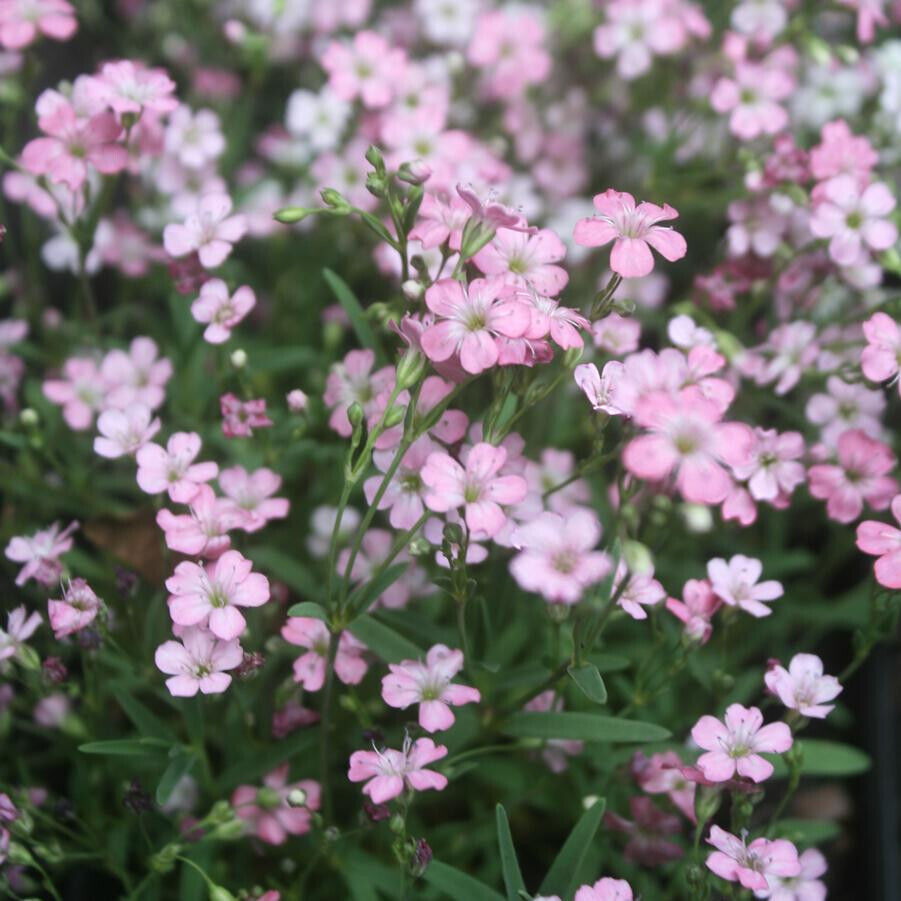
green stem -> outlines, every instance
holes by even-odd
[[[330,762],[330,733],[332,722],[334,687],[335,674],[334,665],[339,646],[341,631],[333,631],[330,635],[326,664],[325,685],[321,712],[320,737],[320,778],[323,816],[326,827],[332,823],[332,806],[331,789],[329,776]]]

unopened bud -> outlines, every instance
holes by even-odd
[[[433,549],[433,547],[429,541],[422,537],[416,537],[409,542],[408,551],[412,556],[425,556],[431,553]]]
[[[383,174],[386,172],[386,168],[384,158],[379,148],[374,145],[370,145],[366,151],[365,158],[373,167],[378,173]]]
[[[283,224],[294,224],[301,221],[316,211],[307,208],[295,206],[289,206],[278,210],[274,215],[274,219]]]
[[[394,834],[400,835],[405,832],[405,819],[400,814],[396,814],[390,818],[389,827]]]
[[[240,348],[239,348],[232,352],[230,359],[231,363],[236,369],[240,369],[247,365],[248,357],[247,352]]]
[[[682,504],[680,510],[681,514],[687,528],[691,532],[700,534],[709,532],[713,526],[713,517],[710,508],[704,505],[694,504]]]
[[[424,355],[414,348],[410,348],[402,356],[396,367],[396,384],[402,390],[412,387],[419,379],[425,371],[426,363]]]
[[[583,809],[588,810],[592,808],[601,798],[597,795],[586,795],[582,800],[582,805]]]
[[[306,805],[308,797],[307,792],[302,789],[296,788],[289,793],[287,799],[289,806],[294,807],[303,807]]]
[[[235,819],[216,826],[210,833],[210,837],[215,840],[228,841],[235,840],[242,837],[246,832],[246,826],[243,820]]]
[[[211,884],[209,886],[209,901],[237,901],[234,895],[222,886]]]
[[[398,171],[398,178],[407,183],[413,185],[421,185],[429,179],[432,173],[431,168],[421,158],[413,161],[402,164]]]
[[[399,425],[403,420],[406,413],[406,407],[399,405],[393,405],[387,412],[384,419],[384,427],[387,429]]]
[[[384,198],[387,191],[387,182],[384,176],[376,172],[371,172],[366,176],[365,186],[369,193],[378,198]]]
[[[32,428],[38,425],[39,421],[39,417],[37,412],[33,408],[27,407],[20,412],[19,417],[21,424],[27,428]]]
[[[448,523],[444,526],[443,533],[444,539],[453,545],[462,545],[464,536],[463,535],[463,531],[459,524],[455,523]]]
[[[364,412],[362,406],[355,400],[349,407],[347,411],[348,420],[354,428],[362,424],[364,417]]]
[[[287,405],[290,411],[294,413],[304,412],[307,408],[308,404],[308,396],[300,389],[294,389],[286,395]]]
[[[622,544],[623,557],[630,572],[639,576],[652,574],[654,570],[654,564],[653,557],[649,549],[643,544],[637,541],[631,540],[626,540]]]
[[[331,188],[324,188],[320,193],[323,202],[331,209],[337,212],[345,214],[350,212],[351,207],[347,200],[337,191]]]
[[[402,291],[406,299],[410,301],[417,301],[424,294],[424,286],[418,281],[413,279],[409,279],[402,284]]]
[[[29,850],[24,846],[16,842],[11,842],[8,848],[7,859],[12,864],[22,866],[29,866],[33,864],[34,860]]]

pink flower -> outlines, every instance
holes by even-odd
[[[307,617],[290,617],[282,628],[281,635],[287,642],[309,649],[306,653],[296,659],[293,668],[295,681],[300,683],[306,691],[318,691],[324,685],[329,642],[329,630],[323,621]],[[341,632],[334,666],[336,675],[345,684],[357,685],[365,676],[368,666],[363,656],[365,647],[347,632]]]
[[[328,375],[323,400],[326,406],[332,409],[328,425],[342,437],[351,437],[352,427],[347,415],[348,408],[354,403],[359,403],[367,420],[372,416],[376,406],[377,398],[393,385],[395,376],[393,367],[386,366],[373,373],[372,369],[375,361],[375,353],[370,350],[351,350],[341,362],[333,365]]]
[[[634,895],[628,881],[605,877],[599,880],[592,885],[583,885],[577,891],[574,897],[574,901],[632,901]]]
[[[39,33],[54,40],[65,41],[72,37],[77,29],[77,22],[74,8],[65,0],[0,0],[0,45],[8,50],[19,50],[31,44]]]
[[[885,408],[885,400],[883,392],[871,390],[860,384],[850,384],[834,374],[827,379],[827,392],[814,394],[807,403],[805,413],[808,420],[820,426],[822,443],[833,448],[841,434],[848,429],[860,429],[872,437],[880,437],[883,433],[881,418]]]
[[[242,215],[228,216],[232,209],[232,200],[228,195],[221,193],[209,193],[200,198],[196,211],[188,216],[183,224],[170,224],[165,227],[163,237],[165,249],[173,257],[181,257],[196,252],[202,265],[208,269],[218,267],[231,253],[233,244],[238,242],[246,233],[246,218]]]
[[[864,552],[879,557],[874,565],[875,579],[883,586],[894,589],[901,588],[901,530],[888,524],[872,520],[859,523],[857,530],[857,547]],[[901,495],[896,495],[891,503],[891,511],[897,522],[901,523]]]
[[[78,521],[74,521],[61,531],[58,522],[45,529],[37,532],[30,536],[17,536],[12,538],[5,549],[6,557],[15,562],[24,564],[15,581],[18,586],[24,585],[32,577],[40,584],[47,586],[52,585],[58,580],[62,570],[62,565],[58,559],[60,555],[70,550],[73,544],[72,534],[79,526]]]
[[[584,347],[584,341],[580,331],[589,329],[592,323],[576,310],[562,305],[555,299],[538,293],[532,288],[518,295],[528,306],[531,316],[531,325],[522,338],[529,342],[536,342],[549,336],[557,345],[565,350]]]
[[[616,384],[623,372],[623,364],[617,361],[610,361],[604,365],[603,374],[599,373],[594,363],[576,365],[573,373],[576,383],[586,396],[591,404],[594,410],[605,412],[609,415],[616,415],[624,412],[613,405],[612,401],[615,394]]]
[[[140,488],[148,494],[158,494],[166,490],[174,503],[189,503],[195,495],[200,485],[214,479],[218,473],[218,465],[214,462],[193,463],[201,448],[201,440],[199,434],[192,432],[176,432],[169,438],[165,449],[156,443],[145,444],[136,452],[137,472],[137,481]]]
[[[235,789],[230,802],[236,816],[245,822],[249,830],[261,840],[271,845],[282,845],[289,835],[303,835],[310,831],[312,813],[320,808],[320,784],[313,780],[303,780],[288,784],[289,763],[285,763],[265,776],[262,788],[243,784]],[[302,793],[304,799],[301,805],[294,804],[290,796]]]
[[[842,687],[835,677],[823,674],[823,662],[817,655],[801,653],[794,655],[789,664],[788,670],[777,664],[768,669],[764,677],[767,688],[780,699],[787,708],[799,711],[804,716],[814,718],[825,718],[835,706],[824,702],[831,701],[841,693]]]
[[[514,212],[495,200],[490,193],[486,201],[482,202],[478,195],[472,187],[457,183],[456,189],[458,194],[470,209],[471,213],[470,217],[474,222],[491,231],[506,229],[532,234],[536,232],[535,228],[527,225],[520,214]]]
[[[901,331],[895,321],[885,313],[878,312],[863,323],[863,332],[868,344],[861,353],[861,368],[865,376],[872,381],[881,382],[896,377],[901,367]],[[899,392],[901,392],[901,380],[899,380]]]
[[[159,510],[156,519],[158,526],[164,530],[167,547],[182,554],[213,559],[222,554],[230,545],[228,531],[241,525],[243,516],[236,512],[233,502],[223,498],[217,498],[212,488],[206,484],[199,484],[189,503],[189,514],[175,514],[167,509]]]
[[[768,890],[768,880],[773,877],[794,877],[799,875],[801,868],[795,846],[785,839],[770,840],[760,837],[747,844],[745,838],[739,838],[714,825],[707,841],[717,849],[708,856],[706,865],[716,875],[730,882],[738,881],[744,888],[756,891]]]
[[[102,607],[102,602],[84,579],[77,578],[70,580],[64,590],[62,600],[48,600],[48,617],[55,638],[59,639],[82,630],[93,621]]]
[[[886,0],[837,0],[841,5],[857,10],[857,38],[862,43],[871,43],[875,37],[876,25],[887,26],[889,22],[884,9]]]
[[[641,398],[635,411],[635,422],[651,431],[631,440],[624,450],[622,459],[626,468],[639,478],[660,481],[676,470],[676,486],[687,502],[704,504],[718,504],[730,493],[732,482],[723,464],[735,466],[747,462],[754,442],[754,435],[749,427],[741,423],[721,423],[722,410],[695,389],[685,389],[677,396],[658,391]]]
[[[597,583],[611,571],[612,564],[608,555],[595,549],[601,534],[600,522],[592,510],[578,508],[564,514],[544,512],[524,524],[517,527],[512,536],[512,542],[521,552],[510,561],[510,572],[522,589],[539,593],[550,603],[575,604],[581,599],[587,587]]]
[[[831,518],[844,523],[851,522],[860,515],[866,502],[875,510],[885,509],[898,491],[898,483],[888,474],[895,466],[895,457],[888,446],[858,430],[848,430],[840,436],[837,443],[838,464],[819,464],[811,467],[808,473],[810,493],[815,497],[827,501],[827,513]]]
[[[300,389],[292,389],[286,396],[286,402],[289,410],[293,413],[301,413],[307,410],[309,400],[307,394]]]
[[[626,586],[620,594],[617,603],[628,615],[637,620],[643,620],[647,618],[646,606],[654,606],[662,602],[667,596],[661,584],[653,578],[653,569],[646,573],[630,573],[624,560],[620,560],[614,578],[612,589],[613,594],[618,592],[623,580],[627,580]]]
[[[21,605],[7,613],[7,626],[5,631],[0,628],[0,662],[13,657],[19,649],[30,637],[40,625],[42,621],[41,615],[35,612],[27,616],[25,605]]]
[[[384,529],[370,528],[363,536],[360,550],[355,559],[350,574],[351,581],[355,584],[369,581],[389,556],[394,540],[392,533]],[[412,597],[422,593],[426,583],[425,571],[411,562],[406,550],[402,550],[395,559],[395,563],[410,563],[406,571],[377,598],[374,606],[394,609],[404,607]],[[350,548],[344,548],[338,555],[336,570],[342,577],[350,558]]]
[[[252,571],[253,563],[234,550],[227,550],[215,562],[205,567],[185,560],[177,565],[174,573],[165,583],[170,595],[168,600],[170,616],[177,625],[186,626],[200,625],[225,642],[235,639],[244,631],[247,622],[237,607],[256,607],[265,604],[270,596],[268,578]]]
[[[710,101],[714,110],[719,113],[730,112],[729,129],[741,140],[752,140],[762,135],[773,135],[782,130],[788,122],[788,114],[780,102],[786,99],[794,90],[795,81],[790,72],[781,66],[768,63],[740,62],[736,65],[734,78],[723,77],[716,82],[710,95]]]
[[[405,790],[423,791],[431,789],[442,790],[448,785],[446,777],[425,767],[429,764],[446,756],[447,748],[441,745],[436,746],[430,738],[421,738],[412,743],[407,738],[401,751],[390,749],[367,751],[356,751],[350,757],[348,777],[351,782],[367,781],[362,791],[376,804],[384,803],[400,795]]]
[[[409,236],[411,239],[420,241],[423,249],[431,249],[447,242],[451,249],[459,251],[464,226],[472,211],[470,207],[460,196],[452,195],[426,193],[419,210],[416,223]]]
[[[261,468],[249,473],[241,465],[221,470],[218,480],[223,493],[233,504],[241,528],[248,532],[255,532],[262,528],[269,520],[286,518],[289,510],[289,501],[285,498],[271,497],[281,488],[282,480],[278,474],[267,468]]]
[[[44,395],[53,403],[62,407],[63,418],[72,430],[84,430],[90,427],[93,421],[94,414],[104,407],[106,391],[96,362],[89,358],[80,358],[75,357],[67,359],[63,367],[63,379],[50,379],[44,382],[42,388]]]
[[[456,720],[450,707],[479,702],[482,697],[477,689],[457,684],[451,684],[451,680],[463,668],[463,653],[458,650],[452,650],[441,644],[436,644],[427,652],[425,663],[408,659],[398,664],[389,664],[390,673],[382,679],[382,699],[391,707],[403,709],[419,703],[419,725],[430,733],[449,729]]]
[[[225,691],[233,679],[226,671],[239,666],[243,658],[243,650],[237,640],[225,641],[217,640],[213,633],[194,627],[183,630],[180,642],[170,640],[159,646],[155,653],[155,662],[158,669],[171,677],[165,681],[170,694],[177,697],[194,697],[199,690],[202,694],[215,694]]]
[[[632,821],[611,812],[607,813],[604,818],[605,825],[614,830],[624,833],[630,837],[623,852],[626,859],[645,866],[656,866],[683,857],[684,851],[679,844],[670,839],[681,830],[681,820],[673,814],[660,810],[648,796],[634,796],[629,799]]]
[[[500,228],[491,242],[481,249],[472,259],[475,264],[485,275],[501,277],[504,282],[525,289],[533,289],[542,295],[553,297],[559,294],[566,285],[569,277],[563,268],[554,264],[562,260],[566,252],[566,247],[556,234],[549,229],[543,229],[534,234]]]
[[[231,392],[220,396],[220,407],[222,415],[222,431],[228,437],[248,437],[253,435],[253,428],[259,428],[272,426],[273,422],[266,414],[266,400],[262,398],[242,401]]]
[[[637,320],[622,316],[616,312],[610,314],[592,323],[592,332],[595,346],[600,349],[615,356],[620,356],[638,350],[641,326]]]
[[[511,289],[500,279],[476,279],[465,288],[458,280],[446,278],[432,285],[426,292],[426,305],[439,318],[436,323],[427,327],[421,337],[422,350],[432,361],[443,362],[458,354],[463,368],[471,374],[477,374],[493,366],[498,362],[499,352],[495,336],[515,338],[522,336],[530,327],[531,319],[528,307],[511,296]]]
[[[784,591],[780,582],[773,580],[758,582],[762,572],[762,561],[738,554],[732,557],[728,562],[721,558],[711,559],[707,565],[707,572],[714,594],[729,606],[736,606],[757,617],[767,616],[772,612],[766,603],[782,596]]]
[[[208,109],[193,110],[185,105],[181,105],[170,115],[164,138],[164,150],[178,163],[190,170],[205,170],[225,151],[226,143],[221,128],[219,118],[214,112]]]
[[[691,735],[696,744],[707,752],[701,755],[697,763],[705,778],[713,782],[725,782],[735,777],[736,773],[757,783],[764,781],[772,775],[773,765],[759,754],[764,753],[783,753],[791,748],[793,742],[790,727],[780,721],[763,726],[763,717],[758,707],[746,708],[739,704],[732,704],[726,710],[724,722],[708,715],[701,717],[692,729]]]
[[[379,509],[390,509],[389,522],[393,528],[403,530],[411,528],[424,513],[423,497],[427,489],[420,475],[428,457],[440,447],[425,434],[413,443],[403,456],[395,474],[389,483],[379,503]],[[382,474],[388,471],[395,454],[394,450],[376,451],[373,455],[373,461]],[[375,475],[365,481],[363,490],[370,505],[383,479],[383,475]]]
[[[723,602],[714,593],[711,584],[705,580],[688,580],[683,587],[683,601],[671,597],[667,599],[666,608],[684,624],[684,632],[690,638],[703,644],[708,641],[712,632],[711,619]]]
[[[106,62],[101,68],[98,79],[103,90],[103,98],[117,114],[140,114],[144,109],[160,115],[171,112],[179,105],[174,93],[176,86],[164,69],[147,67],[142,63],[129,60]]]
[[[329,44],[321,58],[321,63],[329,76],[329,88],[340,100],[351,101],[358,97],[366,108],[373,109],[387,106],[392,100],[397,85],[402,83],[407,57],[402,49],[391,47],[385,39],[373,31],[363,30],[356,33],[351,44],[336,42]]]
[[[755,428],[756,440],[747,462],[733,467],[736,477],[747,482],[748,491],[756,501],[774,501],[788,498],[797,486],[805,481],[805,470],[801,460],[805,451],[804,439],[799,432],[787,432],[780,434],[771,429]]]
[[[161,424],[159,418],[151,419],[152,414],[150,408],[140,403],[134,403],[123,409],[107,409],[98,416],[97,427],[101,435],[94,439],[94,451],[102,457],[113,459],[123,456],[136,454],[159,430]]]
[[[853,175],[858,183],[866,185],[870,180],[870,172],[879,160],[878,155],[866,137],[854,135],[846,122],[840,119],[821,126],[821,143],[811,149],[810,162],[811,173],[816,180],[824,181],[842,174]]]
[[[631,771],[641,789],[649,794],[666,794],[674,805],[692,822],[696,822],[695,805],[696,785],[686,779],[682,772],[683,763],[676,751],[667,751],[654,754],[649,758],[639,751],[632,758]]]
[[[124,408],[136,403],[143,404],[154,410],[161,406],[165,399],[165,386],[173,372],[172,362],[165,357],[158,358],[159,348],[150,337],[138,336],[130,344],[128,350],[114,349],[105,356],[101,365],[101,375],[108,391],[106,401],[108,406]]]
[[[211,344],[221,344],[230,338],[232,328],[238,324],[254,307],[256,303],[255,293],[247,285],[239,287],[231,297],[225,282],[220,279],[210,279],[201,286],[200,295],[191,305],[191,312],[196,322],[207,323],[203,338]]]
[[[767,888],[758,890],[754,897],[766,898],[770,901],[826,901],[827,893],[826,885],[819,879],[827,870],[826,858],[816,848],[808,848],[799,857],[800,872],[795,876],[779,875],[772,873],[767,873]]]
[[[867,250],[882,251],[892,246],[898,238],[897,228],[888,217],[897,204],[889,188],[884,182],[875,182],[863,187],[853,175],[839,175],[820,185],[809,224],[814,237],[830,239],[828,247],[830,257],[839,265],[852,266],[865,260]]]
[[[579,220],[574,229],[573,239],[578,244],[590,247],[604,246],[611,241],[615,242],[611,253],[610,269],[624,277],[640,277],[648,275],[655,267],[650,248],[654,248],[669,261],[673,262],[685,256],[687,248],[684,238],[670,227],[660,226],[658,222],[679,217],[677,211],[665,203],[663,207],[644,202],[636,207],[634,197],[630,194],[609,189],[593,198],[594,205],[600,215]]]
[[[518,475],[497,475],[507,459],[507,451],[502,447],[498,447],[482,442],[474,446],[467,456],[465,468],[446,453],[437,452],[430,455],[420,474],[422,479],[430,490],[425,497],[426,506],[433,511],[442,513],[465,506],[465,521],[471,531],[492,537],[505,525],[506,516],[500,505],[512,505],[523,501],[529,489],[525,479]]]

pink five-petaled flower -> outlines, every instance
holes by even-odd
[[[176,432],[169,438],[165,449],[154,443],[147,443],[136,452],[138,468],[136,477],[139,487],[148,494],[158,494],[167,490],[171,501],[178,503],[189,503],[196,494],[200,485],[216,477],[218,473],[218,466],[214,461],[193,463],[201,448],[201,437],[195,432]]]
[[[827,703],[836,698],[843,690],[837,678],[823,673],[823,662],[817,655],[800,653],[793,656],[787,670],[779,664],[772,666],[766,673],[764,678],[767,688],[778,697],[787,708],[799,711],[804,716],[814,718],[825,718],[835,706]]]
[[[135,402],[124,409],[107,409],[98,416],[97,427],[100,435],[94,439],[94,449],[97,454],[106,458],[114,459],[122,456],[133,455],[145,445],[157,433],[161,424],[159,418],[151,419],[152,413],[149,407],[142,403]]]
[[[0,629],[0,662],[14,656],[20,646],[26,642],[42,622],[41,614],[34,612],[27,617],[25,605],[20,605],[8,613],[6,630]]]
[[[683,597],[681,601],[671,597],[667,599],[666,608],[684,624],[684,633],[690,638],[703,644],[708,641],[712,632],[712,617],[723,603],[714,593],[708,580],[688,580],[683,587]]]
[[[62,599],[48,599],[48,618],[55,637],[58,639],[82,630],[94,620],[102,606],[102,601],[83,578],[74,578],[64,589]]]
[[[426,292],[426,305],[439,318],[436,323],[426,328],[421,337],[421,347],[430,360],[442,363],[458,353],[463,370],[476,375],[498,363],[499,351],[495,337],[520,338],[531,326],[530,308],[513,297],[513,290],[499,278],[473,280],[466,288],[455,279],[445,278],[432,285]]]
[[[864,552],[878,557],[874,567],[875,579],[883,586],[894,589],[901,588],[901,530],[889,524],[872,520],[859,523],[857,530],[857,547]],[[901,495],[897,495],[891,502],[891,511],[897,522],[901,525]]]
[[[486,275],[499,277],[508,283],[524,289],[532,288],[540,294],[553,297],[559,294],[568,282],[568,275],[562,267],[555,264],[565,257],[566,246],[551,229],[543,229],[532,235],[516,230],[500,229],[491,242],[474,255],[473,262]]]
[[[175,514],[165,508],[157,513],[156,522],[165,534],[165,540],[168,548],[183,554],[215,559],[231,546],[228,531],[241,525],[243,517],[236,511],[232,502],[223,498],[217,498],[212,488],[206,484],[200,484],[188,503],[190,508],[188,514]]]
[[[687,249],[684,237],[670,227],[658,225],[660,221],[678,218],[677,210],[666,204],[662,207],[646,202],[635,205],[634,197],[628,193],[609,189],[593,198],[594,206],[600,215],[581,219],[575,226],[573,237],[577,244],[590,247],[600,247],[614,240],[609,267],[621,276],[629,278],[646,276],[654,269],[654,263],[650,248],[654,248],[668,261],[673,262],[685,256]]]
[[[232,678],[226,671],[239,666],[243,658],[243,650],[237,640],[225,641],[218,640],[211,632],[195,627],[184,629],[180,642],[171,640],[160,645],[155,652],[155,663],[159,670],[172,677],[166,680],[166,686],[172,695],[178,697],[193,697],[199,691],[203,694],[214,694],[223,692],[229,687]]]
[[[368,781],[362,790],[376,804],[386,802],[398,796],[406,789],[420,791],[432,789],[443,790],[447,784],[446,777],[425,767],[429,764],[446,756],[447,748],[442,745],[437,745],[429,738],[421,738],[411,743],[407,737],[401,750],[390,749],[354,752],[350,757],[348,775],[349,780],[353,782]]]
[[[273,426],[273,421],[266,415],[266,400],[261,398],[242,401],[231,392],[220,396],[220,408],[222,416],[222,431],[228,437],[247,437],[252,436],[254,428],[259,428]]]
[[[74,8],[65,0],[0,0],[0,46],[8,50],[20,50],[33,42],[39,33],[54,40],[65,41],[72,37],[78,27]]]
[[[390,673],[382,679],[382,699],[391,707],[405,709],[414,704],[419,704],[419,725],[430,733],[449,729],[456,720],[450,707],[479,702],[482,697],[477,689],[465,685],[451,684],[451,680],[463,667],[463,653],[438,643],[427,652],[425,662],[404,659],[400,664],[389,664]]]
[[[117,114],[140,114],[144,109],[159,114],[163,114],[171,112],[178,107],[178,101],[174,95],[176,86],[164,69],[148,67],[142,63],[129,60],[120,60],[106,63],[101,67],[98,80],[102,90],[103,98]]]
[[[165,249],[173,257],[181,257],[197,251],[201,265],[208,269],[217,267],[230,255],[233,245],[244,236],[247,226],[245,217],[241,214],[230,216],[232,201],[228,195],[220,193],[209,193],[200,198],[196,211],[188,216],[183,224],[170,224],[165,227],[163,237]]]
[[[872,381],[880,382],[895,378],[901,368],[901,330],[893,319],[885,313],[878,312],[863,323],[863,330],[867,343],[861,354],[861,368],[865,376]],[[898,379],[898,389],[901,394],[901,379]]]
[[[898,483],[888,473],[894,468],[895,458],[890,448],[885,444],[867,435],[862,430],[846,430],[839,438],[837,444],[838,464],[818,464],[810,468],[808,475],[810,493],[816,498],[827,501],[827,513],[829,517],[843,523],[851,522],[861,514],[865,501],[875,510],[885,509],[898,491]]]
[[[646,866],[656,866],[682,857],[684,852],[681,846],[671,839],[681,830],[681,819],[674,814],[661,810],[648,796],[632,796],[629,800],[631,820],[609,811],[604,818],[605,826],[628,835],[628,840],[622,854],[625,858],[635,863]]]
[[[425,497],[426,506],[433,511],[443,513],[464,506],[466,523],[470,531],[492,537],[505,525],[506,516],[500,505],[513,505],[525,500],[529,485],[521,475],[497,475],[507,459],[506,449],[481,442],[473,447],[467,457],[465,467],[444,452],[431,453],[421,472],[421,478],[430,490]]]
[[[379,509],[390,509],[389,522],[394,529],[409,529],[419,520],[424,511],[422,498],[427,489],[421,478],[421,472],[428,458],[439,446],[427,435],[422,435],[405,452],[394,476],[388,485],[379,502]],[[395,453],[394,449],[374,452],[373,461],[381,473],[386,473],[391,466]],[[373,502],[382,482],[383,475],[378,473],[364,482],[364,492],[369,504]]]
[[[702,504],[718,504],[727,497],[733,483],[723,464],[734,466],[747,462],[754,444],[754,434],[747,425],[735,422],[721,423],[722,408],[702,395],[697,388],[688,388],[675,395],[660,391],[652,392],[639,399],[635,412],[635,421],[651,432],[632,439],[623,452],[623,464],[632,474],[644,479],[659,481],[676,471],[676,486],[686,501]]]
[[[231,296],[224,281],[220,279],[210,279],[201,286],[199,297],[191,304],[191,314],[197,322],[207,324],[204,334],[204,339],[211,344],[222,344],[230,338],[232,329],[255,307],[256,299],[253,290],[248,286],[241,286]]]
[[[763,717],[758,707],[746,708],[739,704],[732,704],[726,710],[723,722],[710,715],[702,716],[693,728],[691,734],[696,744],[707,752],[699,757],[697,764],[705,778],[713,782],[725,782],[735,777],[736,773],[757,783],[764,781],[772,775],[773,765],[759,754],[764,753],[782,753],[789,750],[793,744],[791,730],[787,724],[778,721],[763,726]]]
[[[707,565],[707,572],[714,594],[728,606],[736,606],[757,617],[767,616],[772,612],[765,602],[770,602],[782,596],[784,592],[782,585],[778,581],[770,580],[759,582],[763,567],[760,560],[740,555],[735,555],[728,561],[722,558],[711,559]]]
[[[755,891],[755,897],[769,899],[769,901],[826,901],[827,893],[826,885],[818,878],[827,872],[827,863],[825,858],[816,848],[808,848],[799,856],[800,872],[796,875],[790,876],[771,873],[767,874],[768,888]]]
[[[574,901],[633,901],[633,890],[627,881],[608,877],[603,877],[592,885],[582,885],[575,894]]]
[[[748,462],[734,467],[736,477],[747,482],[747,489],[756,501],[786,502],[795,488],[805,481],[805,470],[801,459],[806,449],[802,435],[797,432],[778,433],[773,429],[755,428],[755,440]]]
[[[577,508],[564,514],[543,512],[515,529],[511,541],[521,552],[510,561],[510,571],[521,588],[539,593],[550,603],[576,604],[587,587],[600,581],[610,572],[612,565],[609,555],[595,549],[601,534],[601,525],[595,513],[589,509]]]
[[[660,582],[653,578],[654,571],[652,566],[649,571],[641,573],[630,573],[626,561],[621,559],[618,564],[612,586],[612,595],[617,596],[617,603],[628,615],[637,620],[642,620],[647,618],[645,607],[659,605],[666,597],[666,592]],[[622,586],[625,579],[625,587]]]
[[[91,426],[95,413],[105,405],[107,387],[96,362],[91,358],[71,357],[64,363],[62,373],[63,378],[46,380],[42,387],[43,393],[52,403],[62,407],[63,419],[72,430],[86,430]]]
[[[297,659],[293,666],[295,681],[300,683],[306,691],[317,691],[322,688],[325,680],[330,634],[325,623],[317,619],[306,617],[290,617],[282,628],[281,635],[287,642],[309,649]],[[337,655],[334,662],[335,674],[345,684],[358,684],[365,676],[368,666],[363,654],[365,647],[347,632],[342,632],[338,645]]]
[[[406,57],[403,50],[391,47],[384,37],[370,30],[356,32],[352,44],[332,42],[326,49],[321,59],[322,66],[329,73],[329,88],[340,100],[351,101],[359,97],[364,106],[371,109],[385,107],[391,102],[396,86],[402,83]]]
[[[165,583],[170,595],[168,600],[170,616],[176,624],[184,626],[202,625],[218,638],[227,641],[237,638],[246,627],[246,620],[237,607],[259,607],[269,600],[269,581],[264,575],[252,571],[252,562],[236,551],[230,550],[223,553],[216,562],[205,567],[194,562],[184,561],[177,565],[174,573]]]
[[[265,467],[249,472],[239,465],[221,471],[218,481],[223,493],[232,503],[238,518],[239,527],[248,532],[259,531],[270,519],[280,519],[287,516],[290,504],[286,498],[271,497],[281,487],[282,479],[278,474]]]
[[[11,539],[5,550],[6,557],[15,562],[24,564],[15,581],[16,586],[24,585],[31,577],[44,586],[54,585],[63,569],[58,557],[72,548],[72,534],[79,526],[78,521],[74,521],[60,532],[59,522],[37,532],[30,536],[16,536]]]
[[[310,830],[312,812],[320,808],[320,784],[313,780],[303,780],[288,784],[289,763],[285,763],[264,777],[262,789],[249,785],[242,785],[235,789],[231,799],[231,805],[235,813],[260,840],[272,845],[280,845],[291,835],[304,835]],[[299,792],[303,794],[303,802],[299,806],[292,801],[291,797]]]
[[[767,890],[768,879],[774,877],[793,877],[799,875],[801,868],[795,846],[785,839],[770,840],[760,837],[747,844],[745,839],[731,834],[713,824],[707,841],[717,849],[708,856],[706,865],[716,875],[731,882],[737,881],[745,888],[755,891]]]
[[[722,77],[716,82],[710,95],[711,106],[718,113],[730,113],[729,127],[733,134],[743,140],[751,140],[763,134],[773,135],[782,130],[789,121],[788,113],[780,102],[791,94],[795,84],[792,73],[782,65],[789,61],[788,54],[778,56],[774,53],[765,63],[747,62],[737,62],[734,78]]]

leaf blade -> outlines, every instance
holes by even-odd
[[[590,663],[586,663],[578,667],[572,665],[567,668],[568,674],[585,696],[597,704],[605,704],[607,700],[607,692],[605,684],[596,666]]]
[[[505,901],[503,896],[483,883],[463,872],[438,860],[432,860],[425,872],[424,877],[425,881],[444,892],[453,901]]]
[[[669,730],[652,723],[596,714],[569,712],[543,712],[523,711],[512,715],[504,725],[503,730],[508,735],[525,738],[562,739],[604,743],[638,743],[662,741],[671,736]]]
[[[376,352],[377,356],[383,357],[382,349],[373,329],[366,318],[364,310],[353,292],[344,280],[330,269],[325,268],[321,271],[326,282],[341,306],[347,314],[353,328],[360,342],[366,347]]]
[[[398,663],[404,660],[415,660],[422,656],[422,650],[416,645],[380,621],[368,615],[361,615],[349,625],[348,630],[372,651],[388,663]]]
[[[507,901],[520,901],[520,891],[525,892],[526,888],[522,876],[513,842],[506,811],[502,804],[496,804],[496,825],[502,872],[507,897]]]
[[[599,799],[580,817],[551,866],[539,890],[541,894],[558,894],[565,899],[571,897],[583,861],[601,821],[606,805],[605,799]]]

